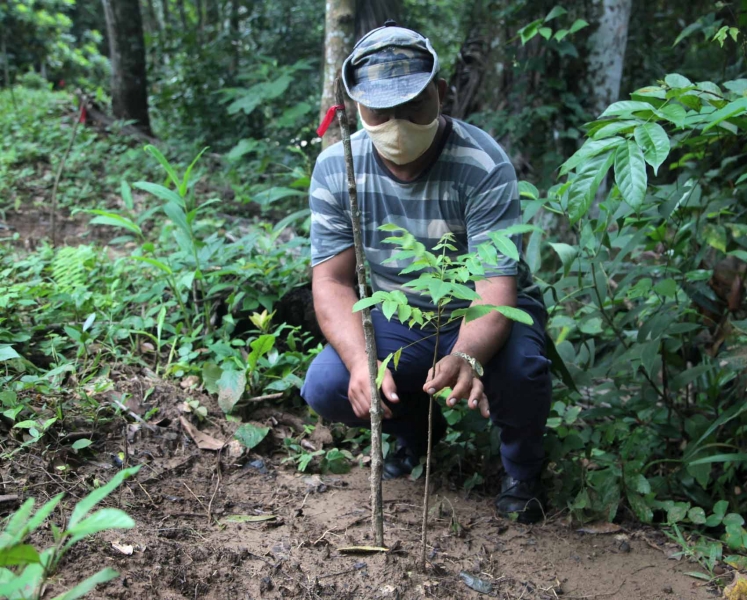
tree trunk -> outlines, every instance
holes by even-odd
[[[231,80],[233,81],[237,74],[241,52],[240,43],[240,19],[239,12],[240,4],[239,0],[232,0],[231,5],[229,27],[230,25],[230,34],[232,46],[231,59],[229,74]]]
[[[183,30],[183,33],[187,33],[188,27],[188,21],[184,4],[184,0],[177,0],[177,4],[181,22]]]
[[[351,52],[354,44],[355,24],[355,0],[327,0],[326,7],[325,30],[324,64],[323,87],[321,102],[320,122],[330,107],[335,104],[335,81],[340,72],[341,67],[345,59]],[[341,132],[338,124],[333,122],[323,140],[323,149],[341,140]],[[346,96],[347,115],[351,130],[355,132],[357,110],[352,102]]]
[[[205,0],[206,4],[206,23],[214,27],[218,26],[221,20],[220,11],[219,0]]]
[[[196,0],[196,6],[198,25],[198,32],[202,32],[204,28],[204,22],[205,22],[204,18],[203,1],[201,0]]]
[[[112,103],[114,116],[119,119],[134,120],[139,128],[150,135],[151,131],[148,110],[147,84],[145,51],[141,15],[138,0],[102,0],[104,8],[110,47],[110,58],[112,70]]]
[[[627,42],[629,21],[631,10],[632,0],[594,0],[594,5],[597,11],[599,26],[589,40],[590,52],[588,62],[588,83],[590,94],[590,108],[594,117],[598,117],[609,105],[619,99],[620,88]]]
[[[170,0],[162,0],[163,22],[165,29],[171,26],[171,21]]]

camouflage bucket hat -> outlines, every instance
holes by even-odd
[[[342,78],[348,95],[355,101],[369,108],[380,109],[390,108],[409,101],[417,97],[437,74],[439,67],[438,56],[427,38],[412,30],[397,26],[389,20],[386,25],[370,32],[356,44],[351,55],[344,61],[342,69]]]

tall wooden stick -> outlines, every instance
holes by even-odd
[[[382,417],[381,400],[376,382],[378,370],[378,357],[370,309],[361,310],[370,378],[371,394],[370,416],[371,420],[371,489],[372,527],[376,545],[384,547],[382,483],[383,462],[382,453]],[[360,299],[367,297],[364,253],[361,229],[361,216],[358,202],[350,134],[345,107],[342,81],[338,78],[336,82],[336,103],[339,107],[336,112],[342,136],[352,220],[356,261],[356,268]]]
[[[74,121],[73,127],[69,143],[59,165],[55,178],[53,186],[51,202],[51,224],[52,244],[55,248],[57,244],[57,230],[56,226],[57,216],[57,191],[61,176],[67,159],[76,138],[78,127],[82,117],[85,105],[81,103],[80,111],[77,117]]]

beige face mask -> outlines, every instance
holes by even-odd
[[[388,160],[398,165],[402,165],[412,162],[424,154],[432,144],[437,132],[439,123],[437,118],[430,123],[425,125],[415,124],[408,120],[398,119],[392,119],[379,125],[368,125],[361,116],[362,125],[371,138],[374,145],[379,153]]]

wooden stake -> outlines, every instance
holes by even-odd
[[[371,420],[371,490],[372,524],[374,538],[376,546],[384,546],[382,484],[383,461],[382,454],[382,417],[381,400],[376,382],[378,370],[378,358],[370,310],[367,308],[361,311],[370,376],[371,394],[370,416]],[[338,78],[336,82],[336,103],[339,107],[336,112],[342,136],[352,220],[356,261],[356,268],[360,299],[366,298],[366,277],[361,226],[361,217],[358,202],[350,134],[345,107],[342,81]]]

